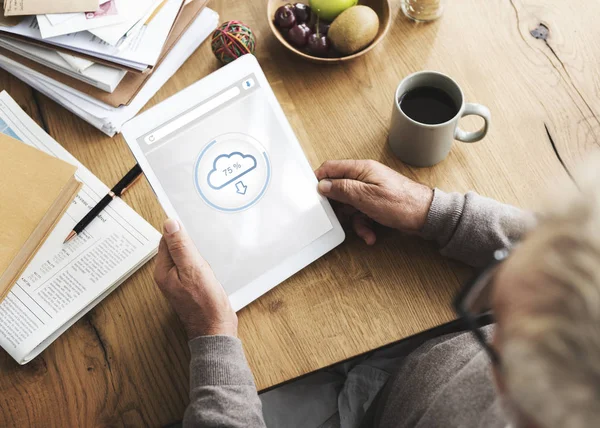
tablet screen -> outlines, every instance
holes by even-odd
[[[157,123],[154,129],[136,140],[183,224],[201,253],[208,261],[228,293],[232,294],[330,231],[333,227],[316,191],[316,181],[293,137],[279,121],[265,92],[254,75],[250,74],[212,97],[201,101],[195,106],[165,123]]]

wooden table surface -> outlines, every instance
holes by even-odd
[[[210,6],[219,12],[222,20],[241,19],[253,28],[258,38],[257,56],[313,167],[330,158],[373,158],[429,185],[457,191],[474,190],[508,203],[530,208],[554,177],[563,178],[600,140],[600,27],[595,20],[600,14],[600,2],[553,0],[449,0],[443,18],[428,25],[410,23],[399,11],[399,0],[393,0],[393,23],[387,38],[368,55],[342,66],[319,66],[301,61],[284,50],[269,31],[264,0],[213,0]],[[449,302],[469,270],[439,256],[431,243],[382,229],[377,245],[369,249],[350,233],[347,242],[240,312],[240,335],[260,390],[454,319]],[[153,282],[151,261],[30,364],[21,368],[5,353],[0,353],[0,426],[160,426],[180,420],[188,401],[188,351],[181,325]],[[385,143],[395,87],[406,74],[425,69],[439,70],[455,78],[463,88],[467,101],[482,103],[490,108],[493,118],[488,137],[474,145],[456,143],[448,159],[434,168],[411,169],[394,158]],[[114,183],[135,163],[121,136],[107,137],[5,72],[0,72],[0,85],[50,134],[108,185]],[[152,106],[218,68],[208,44],[204,44],[148,104]],[[128,194],[125,200],[159,230],[165,215],[145,181]],[[468,129],[476,129],[479,118],[461,121]]]

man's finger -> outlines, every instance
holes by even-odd
[[[319,181],[326,178],[335,179],[345,178],[359,180],[363,179],[367,174],[371,161],[365,160],[331,160],[323,163],[314,173]]]
[[[165,241],[171,258],[175,265],[180,269],[196,264],[198,264],[200,256],[190,237],[181,227],[179,221],[172,219],[167,219],[164,224],[164,233],[163,237]]]
[[[357,214],[352,217],[353,228],[355,232],[360,238],[364,240],[367,245],[374,245],[376,241],[376,235],[372,228],[372,220],[363,214]]]
[[[318,187],[320,193],[325,196],[338,202],[349,205],[361,211],[361,207],[364,200],[367,185],[359,181],[350,179],[324,179],[319,182]]]
[[[155,266],[154,277],[155,281],[159,284],[163,283],[167,276],[169,271],[173,268],[174,264],[169,253],[166,242],[163,237],[160,242]]]

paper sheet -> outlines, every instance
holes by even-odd
[[[131,19],[131,16],[127,15],[130,11],[127,4],[135,0],[110,0],[102,5],[94,12],[78,13],[70,19],[58,24],[53,25],[46,15],[38,15],[37,20],[40,30],[42,38],[49,38],[93,29],[105,26],[111,26],[125,22]]]
[[[79,17],[79,13],[63,13],[61,14],[48,14],[44,15],[52,25],[59,25],[73,18]]]
[[[84,315],[156,253],[161,235],[157,231],[119,198],[112,202],[90,226],[76,238],[67,244],[61,243],[75,224],[110,190],[27,116],[5,91],[0,94],[0,131],[79,167],[76,177],[85,184],[82,189],[53,232],[34,258],[5,300],[0,305],[0,344],[19,364],[27,363],[41,352],[71,325]]]
[[[46,18],[50,21],[52,25],[58,25],[70,19],[77,17],[80,13],[58,13],[56,14],[45,14]],[[109,1],[111,0],[100,0],[99,2],[99,6]]]
[[[96,10],[98,6],[98,0],[4,0],[4,8],[6,16],[19,15],[33,15],[51,13],[84,12]]]
[[[0,55],[0,66],[26,83],[35,88],[111,137],[119,132],[123,124],[137,114],[143,107],[212,32],[218,24],[219,15],[211,9],[205,8],[145,84],[130,105],[114,108],[98,101],[89,96],[60,83],[55,81],[51,81],[46,77],[27,68],[4,56]]]
[[[116,25],[104,26],[100,28],[89,29],[90,32],[110,45],[116,46],[120,40],[131,32],[131,34],[135,34],[143,25],[147,17],[150,16],[159,4],[160,0],[135,0],[135,2],[128,0],[131,2],[131,10],[124,12],[129,15],[127,20]],[[181,5],[182,1],[178,1],[180,7]],[[171,27],[173,22],[170,22],[169,27]],[[139,27],[135,28],[138,24],[139,22]]]
[[[63,52],[57,51],[57,54],[61,56],[69,65],[73,70],[80,73],[84,71],[91,66],[95,64],[94,62],[86,59],[67,54]]]

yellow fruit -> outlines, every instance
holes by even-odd
[[[379,19],[374,10],[367,6],[359,5],[351,7],[340,14],[332,23],[328,33],[331,42],[336,50],[345,55],[349,55],[357,52],[368,46],[376,38],[379,28]]]
[[[322,19],[328,21],[332,21],[341,13],[345,10],[357,4],[359,0],[310,0],[310,6],[313,12],[314,12]]]

